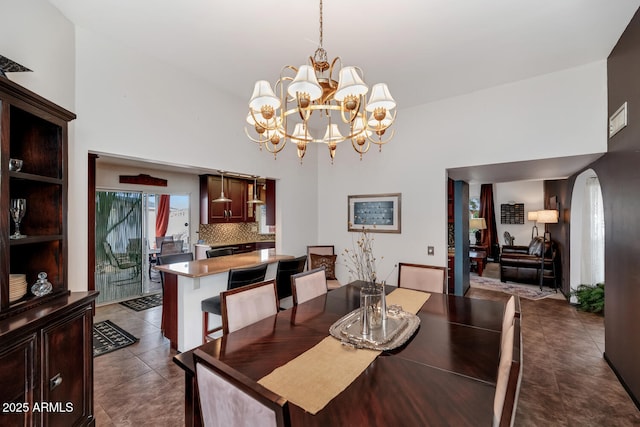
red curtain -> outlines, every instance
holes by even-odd
[[[493,194],[493,184],[481,184],[480,201],[480,211],[479,216],[485,219],[488,228],[482,231],[482,245],[487,247],[488,254],[493,254],[493,245],[498,243]]]
[[[156,214],[156,224],[155,231],[156,237],[160,237],[165,236],[168,227],[170,208],[170,195],[166,194],[161,194],[158,199]]]

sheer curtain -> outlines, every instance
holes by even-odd
[[[588,284],[590,285],[604,282],[604,217],[602,196],[599,181],[597,177],[591,177],[586,180],[583,214],[583,237],[582,252],[581,275],[581,284]]]

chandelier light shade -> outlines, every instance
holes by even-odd
[[[362,70],[355,66],[343,66],[341,58],[337,57],[329,62],[323,46],[323,4],[320,0],[320,31],[319,46],[307,64],[298,67],[287,65],[283,67],[279,78],[273,86],[266,80],[256,81],[249,103],[249,111],[246,121],[254,130],[245,129],[246,136],[276,157],[289,140],[296,146],[301,163],[309,143],[323,143],[327,145],[332,163],[339,143],[348,140],[361,159],[374,143],[380,148],[394,137],[394,130],[385,136],[386,131],[394,124],[396,116],[396,104],[386,84],[377,82],[370,90],[365,82]],[[310,126],[312,116],[316,118]],[[319,121],[324,123],[317,129]],[[324,130],[324,137],[319,137]],[[313,135],[310,129],[318,135]]]

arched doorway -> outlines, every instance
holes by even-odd
[[[604,215],[601,189],[596,172],[590,169],[583,172],[577,177],[573,187],[571,207],[571,233],[570,240],[571,248],[570,269],[571,273],[570,282],[571,291],[575,290],[580,284],[594,284],[604,282]],[[570,302],[577,303],[576,298],[572,294]]]

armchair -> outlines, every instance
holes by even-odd
[[[543,237],[534,237],[528,246],[507,245],[503,246],[500,258],[500,280],[503,282],[510,281],[523,283],[540,284],[541,254],[543,243]],[[545,245],[544,266],[543,275],[545,284],[557,288],[558,282],[559,262],[559,252],[556,242],[552,241],[547,241]]]

